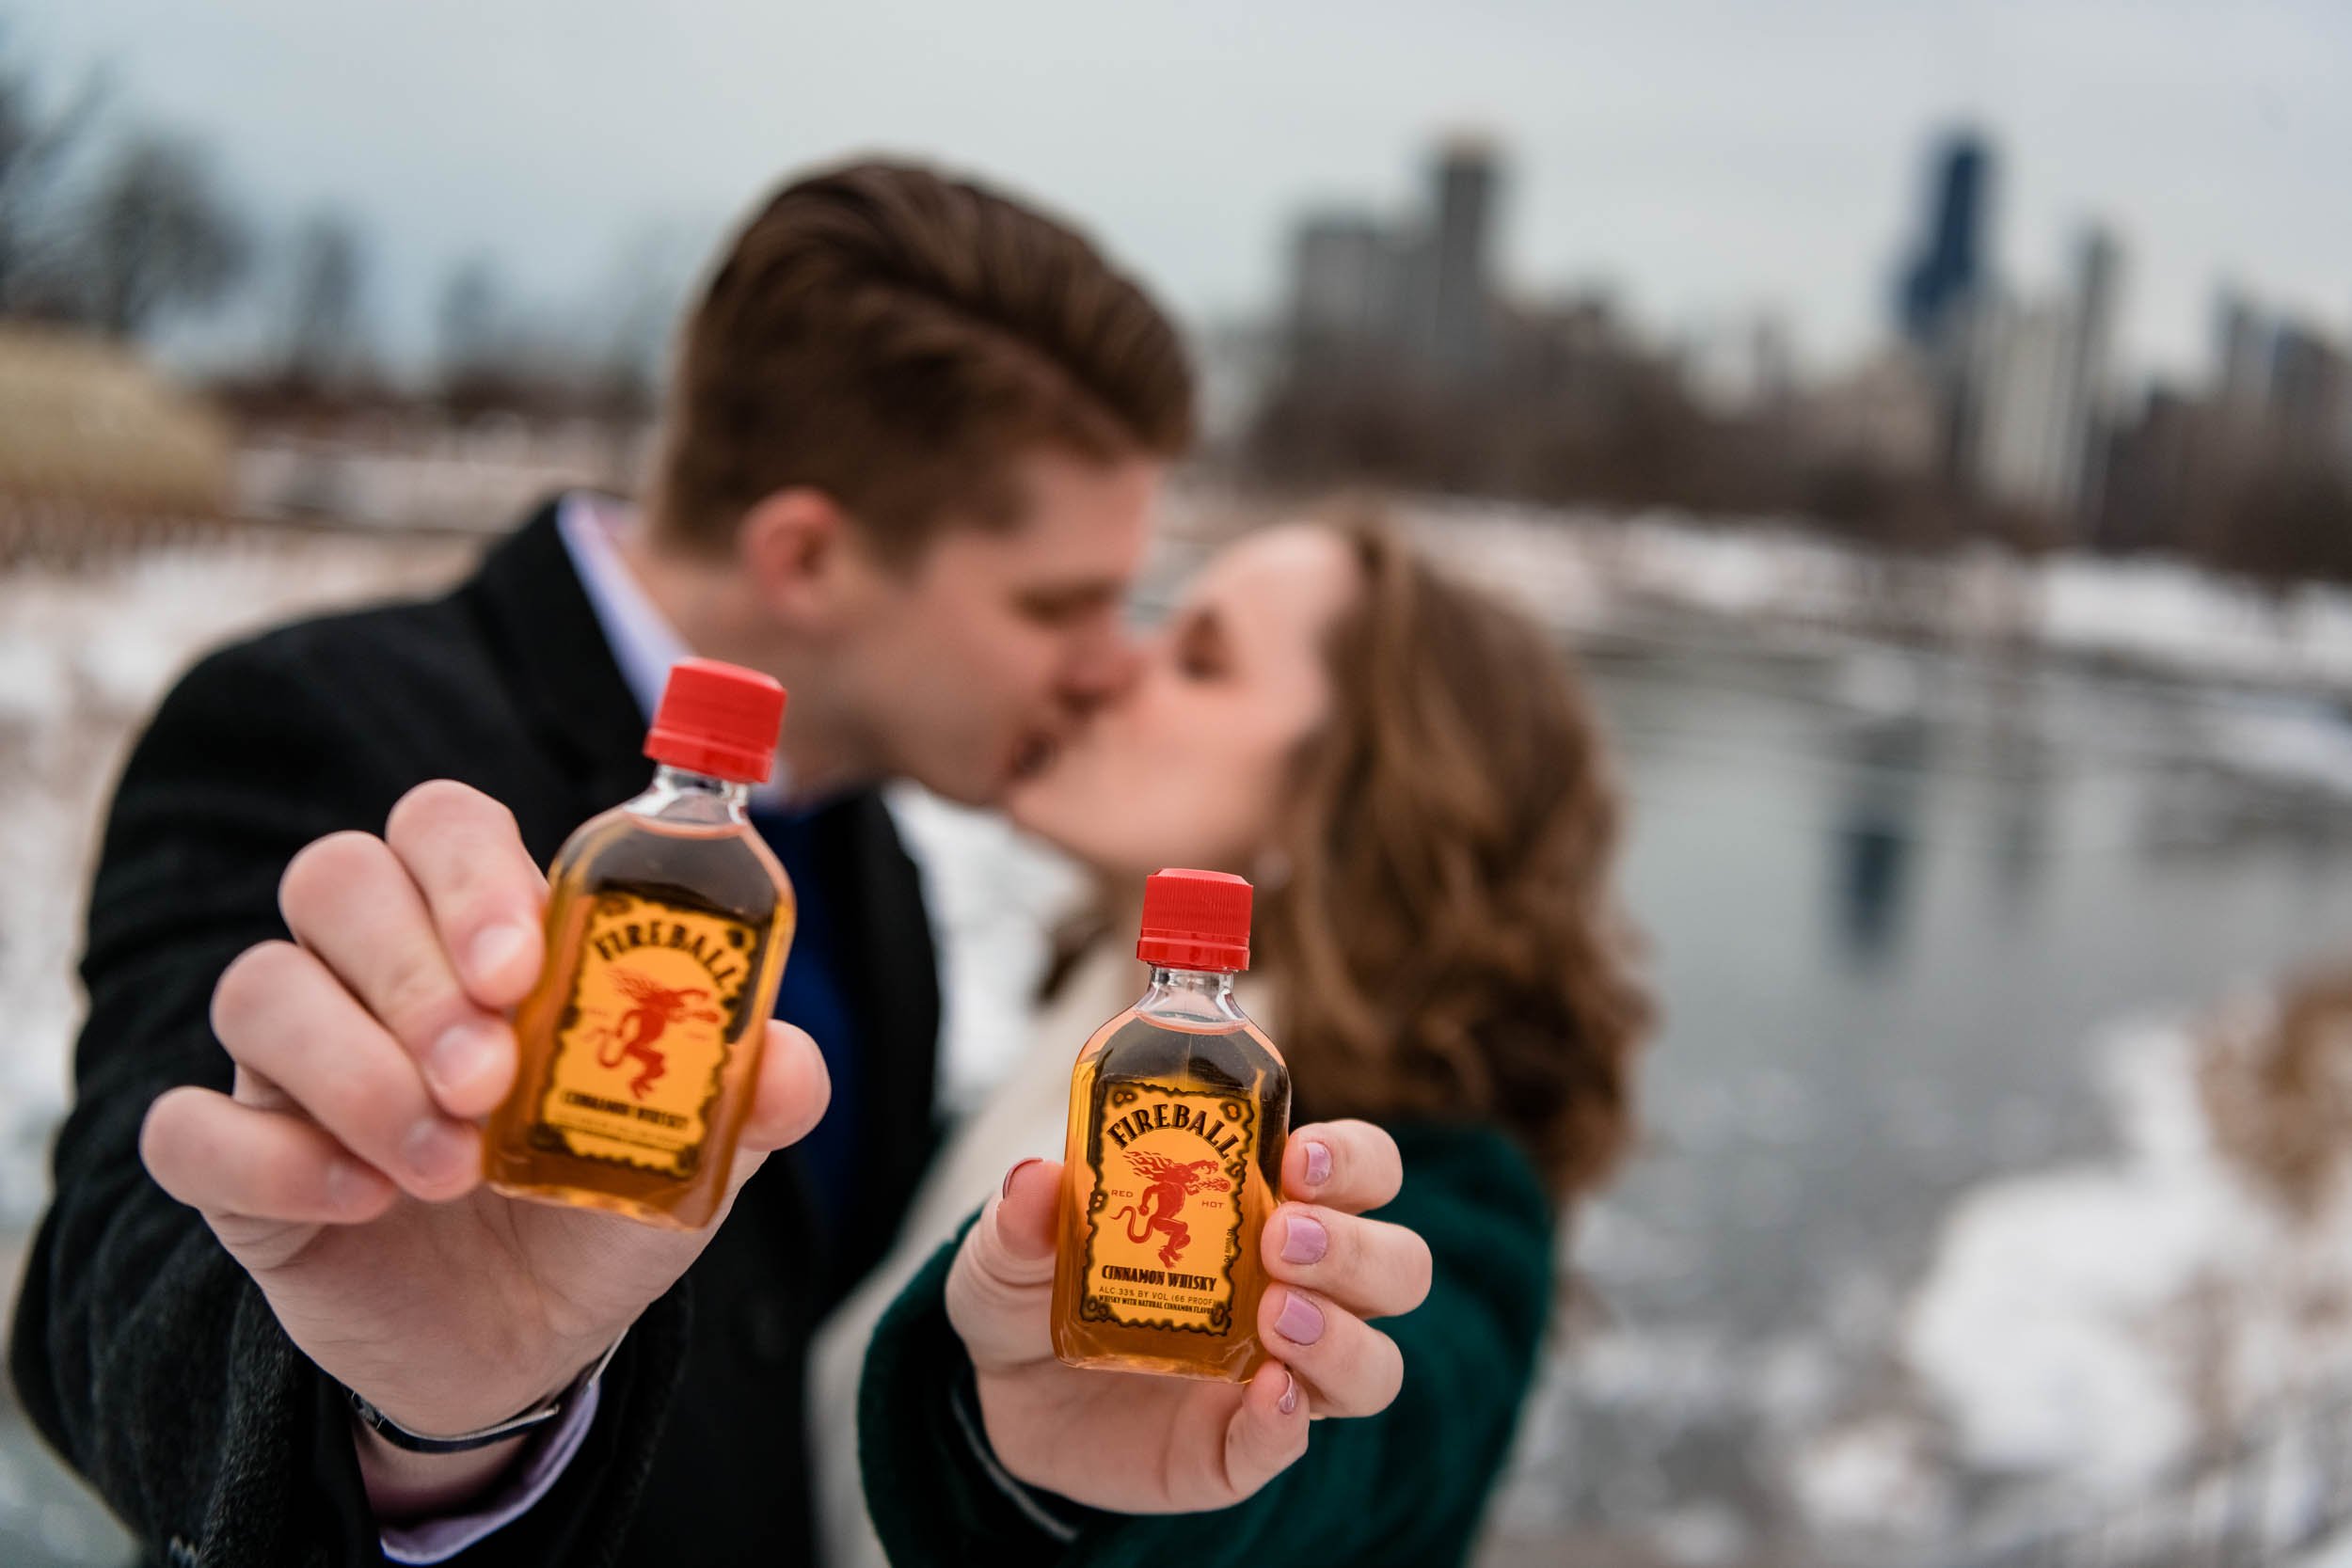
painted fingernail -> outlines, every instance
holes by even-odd
[[[443,1033],[431,1046],[425,1063],[427,1073],[437,1086],[445,1090],[464,1086],[493,1068],[502,1043],[497,1026],[471,1022],[454,1025]]]
[[[1327,1229],[1318,1220],[1302,1212],[1293,1212],[1286,1216],[1286,1229],[1281,1256],[1285,1261],[1299,1264],[1310,1264],[1320,1260],[1327,1251],[1328,1238]]]
[[[1329,1180],[1332,1170],[1332,1156],[1328,1146],[1320,1142],[1310,1141],[1305,1146],[1306,1180],[1311,1187],[1319,1187]]]
[[[1041,1162],[1041,1157],[1026,1157],[1018,1162],[1008,1171],[1002,1185],[1002,1196],[1009,1198],[1013,1180],[1021,1171],[1028,1166]]]
[[[479,1157],[471,1132],[433,1117],[415,1124],[401,1147],[404,1161],[414,1175],[437,1186],[471,1173]]]
[[[1292,1414],[1296,1410],[1299,1399],[1299,1389],[1295,1377],[1285,1370],[1286,1389],[1278,1402],[1278,1409],[1284,1415]]]
[[[498,924],[485,928],[474,938],[469,952],[473,976],[478,979],[493,975],[520,952],[528,940],[528,933],[520,927],[510,924]]]
[[[1284,1338],[1300,1345],[1311,1345],[1319,1339],[1325,1325],[1323,1314],[1314,1304],[1297,1291],[1287,1292],[1287,1299],[1274,1326]]]

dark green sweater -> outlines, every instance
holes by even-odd
[[[1404,1379],[1396,1402],[1376,1418],[1315,1422],[1307,1454],[1251,1499],[1216,1513],[1129,1517],[1084,1509],[1041,1493],[1030,1501],[1077,1530],[1067,1543],[1036,1520],[991,1474],[955,1407],[956,1390],[970,1386],[970,1363],[946,1317],[943,1291],[956,1244],[942,1247],[883,1316],[868,1355],[860,1395],[860,1454],[869,1509],[897,1568],[936,1564],[1057,1564],[1072,1568],[1296,1561],[1433,1568],[1467,1558],[1533,1375],[1551,1297],[1554,1213],[1531,1164],[1500,1134],[1483,1127],[1391,1126],[1404,1157],[1404,1190],[1378,1216],[1419,1231],[1434,1252],[1433,1289],[1414,1313],[1379,1323],[1403,1352]]]

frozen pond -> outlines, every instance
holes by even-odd
[[[1559,1360],[1541,1398],[1504,1517],[1523,1528],[1634,1536],[1684,1560],[1811,1560],[1790,1465],[1814,1433],[1851,1406],[1904,1401],[1887,1383],[1899,1317],[1954,1200],[1988,1178],[2104,1156],[2112,1113],[2100,1092],[2106,1046],[2137,1020],[2157,1033],[2305,958],[2352,956],[2352,814],[2314,770],[2280,759],[2335,754],[2352,734],[2334,709],[2140,680],[1928,654],[1831,638],[1767,648],[1746,641],[1596,652],[1589,661],[1620,745],[1636,812],[1627,885],[1653,942],[1666,1024],[1646,1080],[1651,1146],[1592,1221],[1577,1257],[1589,1296],[1576,1354]]]

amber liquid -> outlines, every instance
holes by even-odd
[[[1073,1366],[1246,1382],[1267,1358],[1256,1329],[1260,1306],[1267,1282],[1260,1248],[1263,1227],[1278,1204],[1291,1091],[1288,1069],[1271,1041],[1251,1022],[1180,1019],[1128,1010],[1099,1029],[1080,1053],[1072,1084],[1051,1328],[1057,1356]],[[1117,1117],[1109,1091],[1121,1084],[1189,1093],[1214,1089],[1245,1101],[1255,1109],[1253,1141],[1239,1187],[1240,1249],[1230,1266],[1232,1290],[1230,1323],[1223,1334],[1124,1324],[1082,1309],[1090,1227],[1115,1223],[1109,1204],[1096,1212],[1097,1175],[1089,1158],[1101,1120]],[[1188,1269],[1213,1266],[1199,1257],[1184,1259]]]
[[[723,1197],[742,1125],[750,1108],[766,1029],[794,928],[796,907],[788,879],[763,841],[741,822],[670,822],[620,807],[591,819],[566,843],[554,863],[545,926],[548,958],[537,984],[516,1012],[519,1062],[515,1089],[486,1125],[484,1175],[493,1189],[506,1196],[610,1211],[644,1222],[689,1230],[709,1224]],[[739,921],[761,935],[752,971],[725,1022],[725,1053],[691,1172],[684,1177],[570,1152],[562,1134],[541,1120],[561,1025],[576,993],[592,912],[606,893],[620,893],[677,910]]]

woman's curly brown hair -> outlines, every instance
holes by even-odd
[[[1632,1135],[1635,1058],[1654,1016],[1612,887],[1621,812],[1602,738],[1568,660],[1525,615],[1436,571],[1369,508],[1357,503],[1322,518],[1346,540],[1361,571],[1361,591],[1327,640],[1332,714],[1305,746],[1280,841],[1292,870],[1282,886],[1261,891],[1256,944],[1280,980],[1276,1037],[1312,1116],[1489,1121],[1514,1134],[1564,1199],[1592,1189],[1623,1154]]]

